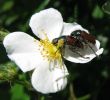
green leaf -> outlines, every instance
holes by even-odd
[[[0,41],[4,41],[3,40],[6,35],[8,35],[9,31],[5,30],[7,29],[1,28],[0,29]]]
[[[10,25],[19,17],[16,15],[11,15],[13,16],[9,16],[6,21],[5,24],[9,26]]]
[[[38,12],[39,11],[45,8],[51,0],[44,0],[41,4],[36,11]]]
[[[108,1],[102,6],[102,10],[103,9],[105,13],[110,14],[110,1]]]
[[[93,18],[100,18],[98,19],[103,18],[104,14],[100,8],[96,5],[96,6],[93,11],[92,14]]]
[[[91,96],[92,95],[88,94],[84,96],[78,98],[77,100],[89,100]]]
[[[23,86],[19,84],[14,84],[16,85],[12,86],[10,93],[11,91],[11,100],[30,100],[30,99],[29,95],[26,94],[24,90],[24,87]]]
[[[9,1],[5,2],[2,6],[2,9],[3,11],[7,11],[11,9],[13,7],[14,3],[13,1]]]

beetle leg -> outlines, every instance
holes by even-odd
[[[76,53],[76,54],[85,59],[89,59],[89,57],[85,57],[79,52],[71,47],[69,47],[71,51],[72,49],[72,52]]]
[[[83,41],[86,43],[96,56],[97,58],[98,56],[94,50],[91,46],[87,41]]]

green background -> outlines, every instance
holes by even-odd
[[[110,15],[104,12],[102,8],[102,6],[106,0],[1,0],[0,3],[0,31],[5,31],[7,30],[11,32],[16,31],[21,31],[29,33],[30,35],[34,35],[33,34],[29,26],[29,20],[32,14],[41,10],[52,7],[58,9],[61,13],[65,22],[76,22],[80,24],[85,28],[89,30],[92,34],[96,36],[97,38],[101,43],[101,47],[105,48],[104,49],[104,53],[98,58],[96,58],[90,62],[85,64],[77,64],[66,61],[65,62],[66,65],[70,73],[68,80],[69,81],[67,86],[63,91],[53,94],[44,95],[34,91],[30,85],[30,80],[29,75],[25,74],[18,69],[16,65],[11,62],[10,61],[6,55],[5,49],[4,48],[2,44],[0,44],[0,74],[3,73],[3,74],[0,78],[0,100],[74,100],[74,94],[77,99],[78,100],[110,100]],[[9,69],[12,68],[13,70]],[[2,43],[2,38],[1,41]]]

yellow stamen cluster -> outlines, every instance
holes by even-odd
[[[64,45],[64,40],[62,40],[62,39],[58,41],[57,45],[52,44],[49,40],[47,35],[43,29],[41,32],[38,33],[44,35],[45,39],[41,39],[40,41],[40,45],[39,43],[41,53],[44,58],[45,59],[46,59],[51,63],[52,60],[53,62],[58,61],[60,65],[60,69],[62,65],[62,53],[61,49]]]
[[[40,44],[41,50],[40,50],[43,57],[47,59],[48,59],[49,62],[54,61],[59,61],[60,65],[61,68],[62,65],[62,56],[60,48],[61,46],[62,48],[63,42],[62,40],[58,42],[58,45],[56,46],[51,43],[47,37],[46,39],[40,40]]]
[[[53,45],[49,40],[45,39],[46,40],[40,40],[40,43],[43,48],[42,47],[42,52],[43,56],[47,57],[49,59],[54,59],[55,60],[61,58],[61,56],[60,51],[56,48],[57,47]]]

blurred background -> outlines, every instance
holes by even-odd
[[[30,83],[30,79],[28,74],[23,74],[17,67],[14,63],[10,62],[10,61],[6,55],[6,52],[1,42],[0,45],[0,100],[110,100],[110,11],[110,1],[104,0],[0,0],[0,41],[2,42],[4,34],[8,32],[19,31],[27,32],[28,33],[32,35],[33,35],[28,23],[31,16],[33,14],[41,10],[52,7],[55,8],[60,11],[62,15],[65,22],[76,22],[80,24],[85,28],[89,30],[92,34],[96,36],[97,38],[101,43],[101,47],[105,48],[104,49],[104,53],[98,58],[96,58],[90,62],[86,64],[76,64],[66,61],[65,62],[68,69],[70,73],[68,80],[69,81],[67,86],[63,91],[53,94],[43,95],[34,91],[31,87]]]

